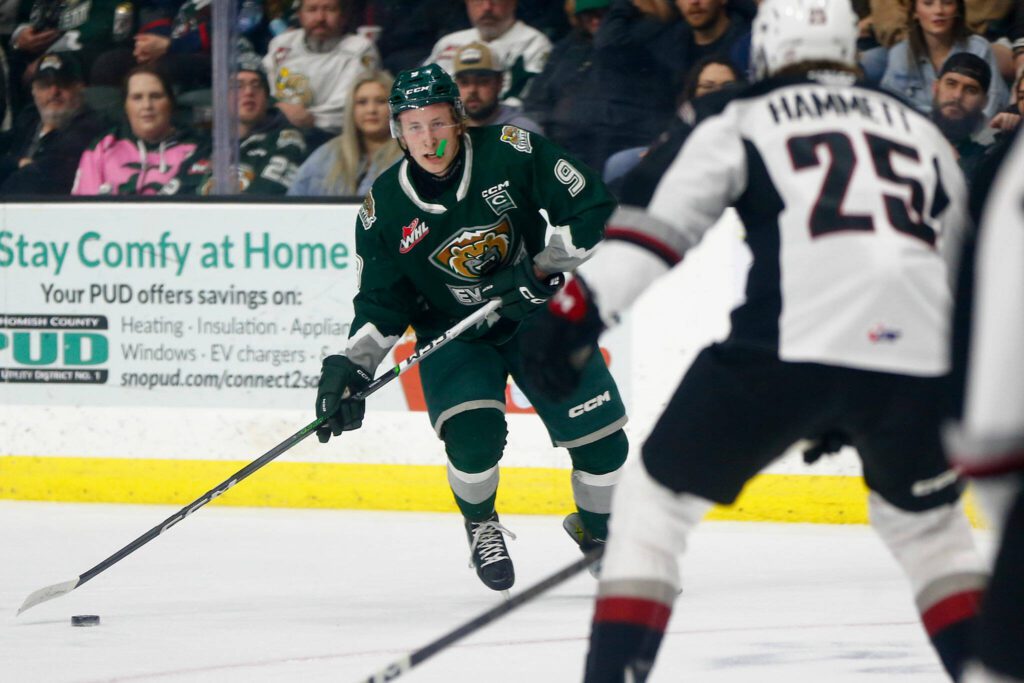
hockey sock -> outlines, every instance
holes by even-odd
[[[981,591],[968,591],[953,594],[947,597],[922,614],[922,621],[931,641],[947,672],[954,681],[959,681],[964,667],[972,652],[971,637],[977,621],[976,617],[981,598]]]
[[[585,528],[589,532],[592,537],[598,540],[605,540],[607,537],[608,522],[610,515],[591,512],[578,507],[578,512]]]
[[[444,423],[442,435],[449,459],[448,478],[456,503],[464,517],[472,521],[483,521],[493,513],[499,480],[498,462],[503,452],[507,430],[503,414],[495,409],[476,409],[455,414]]]
[[[943,505],[927,510],[911,511],[898,508],[873,491],[868,498],[872,525],[903,569],[911,584],[923,624],[946,670],[954,681],[958,680],[971,653],[971,634],[986,580],[982,562],[975,549],[969,524],[959,503]]]
[[[1024,494],[1019,492],[1002,525],[1002,539],[995,562],[992,578],[983,600],[982,611],[975,636],[977,658],[988,669],[1010,679],[1024,681],[1024,649],[1021,645],[1024,632],[1024,529]]]
[[[573,494],[582,523],[592,537],[603,540],[607,538],[607,529],[613,491],[615,486],[621,478],[622,467],[628,454],[628,440],[623,430],[620,429],[596,441],[569,449],[574,468],[572,475]]]
[[[641,683],[645,681],[652,667],[671,613],[671,605],[660,601],[633,596],[607,595],[599,598],[596,604],[589,649],[586,662],[585,683]],[[666,586],[668,592],[675,590],[670,586]]]
[[[496,493],[479,503],[471,503],[462,499],[457,494],[453,497],[463,516],[470,521],[483,521],[489,518],[495,512],[495,507]]]

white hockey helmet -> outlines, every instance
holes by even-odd
[[[812,60],[832,61],[849,66],[856,66],[856,43],[858,36],[858,18],[851,5],[851,0],[762,0],[752,28],[751,57],[755,79],[760,80],[789,65]]]

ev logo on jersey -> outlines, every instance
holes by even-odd
[[[431,255],[431,263],[445,272],[462,280],[473,281],[478,280],[499,267],[508,260],[512,243],[512,225],[509,217],[505,216],[494,224],[463,229],[441,244]]]
[[[429,233],[429,228],[425,222],[421,222],[417,216],[409,225],[402,227],[402,234],[399,251],[404,254],[408,252]]]
[[[568,414],[569,418],[575,418],[593,410],[612,400],[610,390],[606,391],[590,399],[579,405],[573,407],[569,409]]]
[[[481,196],[496,215],[500,215],[516,207],[508,190],[511,181],[507,180],[499,184],[483,191]]]
[[[484,301],[480,286],[457,287],[450,285],[446,285],[458,303],[469,306],[481,304]]]

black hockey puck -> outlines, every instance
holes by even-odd
[[[93,626],[98,626],[100,623],[100,617],[97,615],[76,615],[71,617],[71,625],[80,627]]]

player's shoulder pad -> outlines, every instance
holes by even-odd
[[[499,141],[510,146],[510,147],[518,152],[525,154],[532,154],[534,149],[534,139],[532,133],[516,126],[507,125],[494,126],[495,132]]]
[[[364,199],[363,203],[358,212],[358,218],[364,230],[368,230],[372,228],[374,224],[377,220],[376,205],[373,192],[373,187],[371,187]]]

